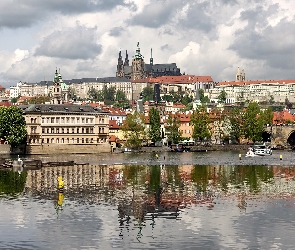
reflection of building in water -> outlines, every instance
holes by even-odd
[[[48,167],[44,167],[39,170],[29,170],[27,174],[25,189],[39,192],[43,193],[52,192],[56,192],[57,186],[57,177],[62,175],[65,187],[63,188],[70,191],[77,189],[87,189],[93,186],[104,186],[108,184],[108,167],[105,165],[75,165],[73,166],[64,166]]]

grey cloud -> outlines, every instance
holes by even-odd
[[[243,12],[241,16],[242,20],[248,20],[248,25],[236,33],[236,38],[233,44],[229,48],[237,53],[240,57],[255,60],[263,60],[266,66],[275,69],[291,69],[295,63],[295,53],[294,49],[295,45],[295,35],[293,31],[295,28],[295,18],[291,22],[284,19],[274,26],[269,25],[266,21],[268,16],[276,10],[278,6],[274,5],[265,11],[262,11],[261,9]]]
[[[129,24],[133,25],[137,25],[152,28],[158,28],[165,24],[169,23],[170,22],[174,12],[175,14],[177,9],[174,3],[178,3],[181,1],[177,0],[164,0],[158,1],[160,0],[157,1],[152,1],[150,4],[146,5],[142,12],[133,17],[133,18],[129,20]]]
[[[70,28],[66,30],[56,31],[44,39],[41,44],[36,50],[35,55],[40,56],[55,57],[59,58],[76,59],[84,59],[95,58],[101,51],[101,45],[96,44],[94,36],[95,28],[88,28],[79,25],[74,28]]]
[[[185,18],[180,21],[180,25],[185,29],[193,29],[200,30],[204,32],[210,32],[213,28],[215,25],[210,14],[210,9],[209,11],[210,6],[209,2],[204,2],[200,3],[195,3],[191,4],[188,10],[187,15]]]
[[[162,46],[159,48],[163,51],[168,50],[170,50],[170,45],[166,44]]]
[[[61,13],[68,15],[91,12],[99,12],[111,10],[119,6],[124,6],[130,8],[136,8],[133,3],[126,4],[124,0],[56,0],[45,1],[35,0],[28,0],[24,1],[14,0],[0,0],[0,27],[15,28],[25,27],[29,27],[39,21],[49,18],[53,15]]]
[[[110,30],[109,34],[110,36],[119,37],[122,33],[124,30],[124,28],[122,27],[114,27],[114,28]]]

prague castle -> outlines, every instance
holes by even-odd
[[[175,63],[165,64],[153,64],[152,48],[151,51],[150,64],[145,63],[144,58],[140,51],[139,43],[138,42],[135,55],[133,56],[131,65],[129,65],[129,60],[127,50],[126,51],[125,60],[123,61],[121,50],[119,53],[118,62],[117,66],[116,77],[131,79],[131,80],[142,79],[149,77],[170,76],[181,76],[180,70]]]

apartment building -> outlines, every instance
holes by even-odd
[[[109,116],[107,112],[97,108],[89,106],[54,104],[35,104],[27,106],[22,106],[27,127],[27,146],[26,150],[27,154],[78,153],[89,153],[110,152],[110,144],[108,143],[109,135]]]
[[[209,99],[217,99],[220,93],[224,90],[227,94],[227,102],[242,102],[249,100],[250,101],[262,102],[269,101],[272,96],[274,102],[283,102],[287,99],[291,102],[295,102],[295,80],[264,80],[260,81],[248,81],[238,82],[234,81],[228,82],[219,82],[214,89],[209,90]]]

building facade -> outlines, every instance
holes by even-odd
[[[89,153],[110,152],[110,146],[108,142],[109,134],[109,117],[108,112],[89,106],[54,104],[33,104],[28,106],[22,107],[23,109],[27,127],[27,141],[26,154],[48,154],[71,153]]]

